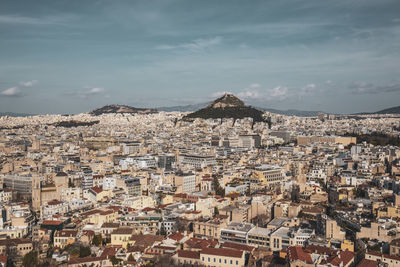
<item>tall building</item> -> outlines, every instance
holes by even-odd
[[[92,186],[93,188],[93,174],[91,169],[89,168],[87,168],[83,170],[83,174],[82,185],[81,184],[82,190],[86,190],[91,188]]]
[[[32,178],[32,206],[34,210],[40,210],[41,206],[41,180],[39,176],[35,175]]]
[[[22,199],[29,200],[32,198],[32,175],[23,176],[13,175],[5,175],[3,179],[3,188],[11,189],[19,195]]]
[[[257,148],[261,146],[261,137],[258,135],[239,135],[239,145],[240,147],[253,148]]]
[[[172,170],[172,167],[175,162],[175,156],[172,154],[164,154],[166,155],[162,155],[158,156],[158,167],[165,170]]]
[[[189,173],[177,172],[174,178],[173,183],[177,188],[177,192],[187,193],[191,193],[196,191],[196,175],[191,173]]]

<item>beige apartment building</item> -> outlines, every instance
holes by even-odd
[[[128,243],[130,243],[130,240],[132,235],[134,231],[132,228],[126,227],[122,227],[115,230],[111,233],[111,245],[114,246],[122,246],[123,248],[127,248]]]
[[[372,239],[376,239],[383,242],[390,242],[398,236],[389,235],[389,230],[387,229],[382,225],[378,223],[374,222],[372,224],[371,222],[371,227],[361,227],[361,228],[360,232],[357,232],[356,237],[357,239],[364,238]]]
[[[341,230],[341,227],[337,224],[336,220],[331,219],[327,219],[326,222],[326,230],[325,237],[329,239],[345,240],[345,232]]]
[[[207,266],[224,267],[232,266],[236,266],[240,267],[245,265],[245,254],[243,251],[230,249],[220,248],[204,248],[200,253],[200,259],[203,265]]]
[[[193,228],[194,236],[197,237],[201,237],[201,238],[205,237],[208,239],[214,239],[219,240],[220,236],[220,230],[226,226],[228,222],[228,216],[224,215],[219,215],[219,216],[213,219],[209,220],[204,220],[194,221],[193,224]]]
[[[355,144],[357,143],[357,138],[355,137],[345,137],[327,136],[298,136],[297,139],[297,144],[300,145],[307,145],[310,143],[317,143],[315,142],[322,143],[337,143],[342,144],[346,146],[352,143]]]
[[[33,249],[33,245],[31,240],[27,239],[7,239],[3,240],[0,240],[0,254],[3,255],[7,255],[7,246],[9,250],[14,252],[19,256],[23,257]]]
[[[57,247],[62,248],[66,247],[66,246],[74,243],[77,237],[78,233],[78,231],[76,230],[59,230],[61,231],[56,231],[54,235],[54,246]]]

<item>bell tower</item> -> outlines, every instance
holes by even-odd
[[[32,206],[35,211],[36,211],[40,210],[41,202],[41,181],[40,177],[36,174],[33,174],[32,179]]]

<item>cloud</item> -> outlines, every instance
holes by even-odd
[[[97,88],[93,88],[86,92],[87,95],[94,95],[99,94],[105,92],[105,89],[103,88],[99,88],[95,87]]]
[[[282,86],[277,86],[271,90],[271,92],[270,96],[277,99],[282,100],[286,99],[288,96],[289,91],[288,87]]]
[[[0,95],[10,97],[22,97],[23,95],[23,94],[20,88],[16,86],[9,88],[1,92]],[[31,87],[38,83],[38,81],[36,80],[30,80],[32,81],[28,81],[24,82],[24,81],[19,82],[19,85],[23,87]]]
[[[195,52],[200,52],[210,48],[214,46],[219,45],[222,41],[222,37],[218,36],[215,36],[217,37],[206,39],[198,39],[191,41],[193,42],[179,44],[175,45],[160,45],[155,48],[158,50],[174,50],[181,49],[190,51]]]
[[[66,94],[68,95],[81,98],[84,99],[86,99],[93,96],[100,95],[104,93],[106,93],[106,91],[104,88],[98,87],[91,87],[85,86],[87,87],[83,87],[87,90],[83,91],[84,90],[72,92]],[[103,96],[105,97],[109,97],[108,93]]]
[[[18,97],[22,96],[21,91],[18,87],[11,87],[13,88],[9,88],[1,92],[0,94],[4,96],[11,97]]]
[[[260,84],[255,83],[246,88],[237,94],[238,97],[241,98],[255,102],[281,101],[289,99],[300,99],[306,96],[314,95],[318,93],[323,93],[324,89],[319,87],[314,83],[310,83],[302,87],[290,87],[282,85],[275,86],[275,87],[262,90]]]
[[[260,97],[260,93],[256,90],[253,90],[247,89],[242,92],[239,92],[238,95],[239,98],[242,98],[246,100],[247,99],[256,99]]]
[[[262,86],[258,83],[252,83],[246,88],[242,91],[238,93],[237,94],[238,97],[243,99],[248,100],[258,99],[261,95],[261,93],[256,89],[258,89]]]
[[[325,83],[327,85],[331,85],[332,83],[332,81],[330,80],[326,80]]]
[[[374,94],[385,93],[396,92],[400,91],[400,83],[394,83],[386,85],[382,85],[378,86],[372,83],[360,81],[356,81],[349,85],[349,88],[353,94]]]
[[[75,15],[69,15],[65,14],[67,15],[50,16],[40,17],[31,17],[16,15],[0,15],[0,24],[17,24],[36,25],[50,25],[61,24],[65,24],[69,21],[75,17]]]
[[[25,82],[23,81],[19,82],[19,85],[22,86],[27,87],[31,87],[38,83],[38,82],[37,80],[34,80]]]

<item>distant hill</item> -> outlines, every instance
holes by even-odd
[[[285,110],[280,110],[268,108],[261,108],[257,107],[258,109],[267,111],[272,113],[289,116],[309,117],[314,117],[321,113],[325,113],[326,112],[318,111],[306,111],[293,109]]]
[[[133,114],[137,113],[142,114],[148,114],[155,113],[159,112],[155,109],[137,108],[125,105],[107,105],[89,112],[90,114],[98,116],[99,115],[113,113],[129,113]]]
[[[263,112],[252,107],[246,106],[242,100],[231,94],[226,94],[221,97],[208,104],[206,107],[185,116],[183,120],[189,120],[197,118],[209,119],[211,118],[215,119],[220,118],[225,118],[242,119],[246,117],[250,117],[253,118],[253,122],[263,121]]]
[[[34,116],[34,114],[21,113],[5,112],[0,112],[0,117],[2,116],[17,117],[21,117]]]
[[[165,107],[161,107],[155,108],[160,111],[171,112],[175,111],[180,112],[190,112],[195,111],[199,109],[203,108],[208,104],[206,103],[199,103],[201,104],[197,104],[178,106]]]
[[[287,110],[281,110],[269,108],[259,107],[253,107],[255,108],[262,111],[267,111],[272,113],[290,116],[292,116],[309,117],[318,116],[318,114],[323,113],[325,112],[320,111],[307,111],[291,109]],[[165,107],[161,107],[155,108],[160,111],[171,112],[175,111],[182,112],[192,112],[206,107],[208,103],[198,103],[200,104],[185,105],[179,106]]]
[[[373,114],[400,114],[400,106],[395,106],[397,107],[393,107],[378,111]]]
[[[400,106],[395,106],[397,107],[393,107],[389,108],[374,112],[363,112],[352,114],[353,115],[363,115],[380,114],[400,114]]]

